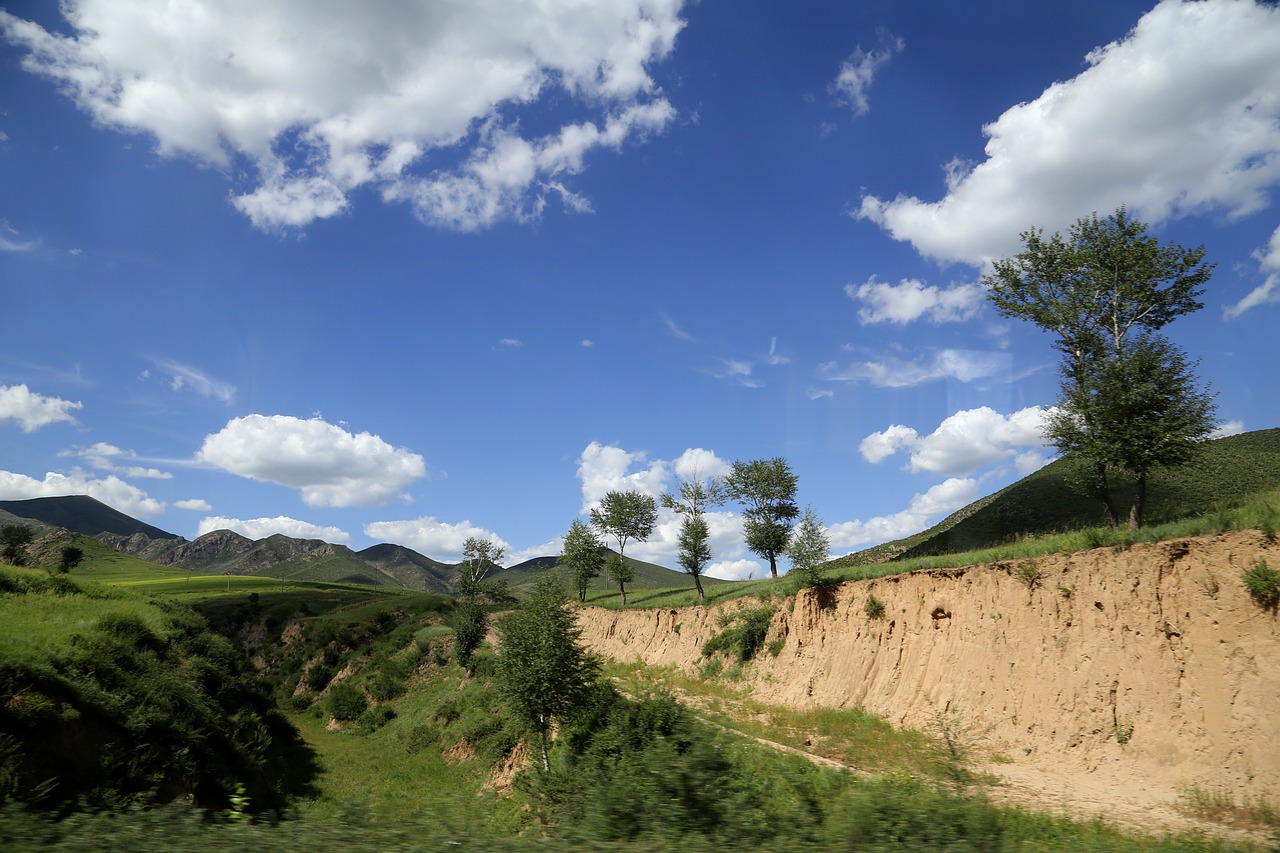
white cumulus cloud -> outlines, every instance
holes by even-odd
[[[403,447],[394,447],[379,437],[366,432],[355,434],[318,418],[302,419],[288,416],[255,414],[230,420],[222,430],[206,437],[195,459],[243,477],[299,489],[304,503],[313,507],[374,506],[403,495],[402,489],[426,475],[424,457]]]
[[[59,422],[76,423],[75,418],[70,413],[83,407],[82,403],[46,396],[33,392],[24,383],[14,386],[0,386],[0,424],[10,421],[16,422],[24,431],[29,433],[48,425]]]
[[[365,536],[384,542],[400,544],[441,562],[461,562],[465,541],[472,537],[492,542],[507,551],[511,550],[510,546],[496,534],[467,520],[456,523],[443,522],[434,517],[427,516],[409,520],[373,522],[364,526]],[[504,559],[504,565],[512,564],[511,559]]]
[[[240,519],[217,516],[210,516],[202,519],[198,524],[197,537],[218,530],[230,530],[252,540],[262,539],[278,534],[298,539],[316,539],[335,544],[350,544],[350,535],[339,528],[331,526],[321,526],[284,516],[272,518]]]
[[[903,195],[887,200],[867,195],[854,215],[870,220],[932,259],[980,265],[1019,250],[1018,235],[1031,226],[1057,232],[1091,212],[1107,213],[1124,204],[1145,221],[1156,222],[1211,210],[1237,218],[1265,208],[1268,194],[1280,181],[1280,12],[1274,4],[1243,0],[1164,0],[1143,16],[1128,36],[1088,53],[1087,68],[1073,79],[1052,84],[1037,99],[1011,107],[984,129],[986,159],[975,165],[948,163],[946,196],[936,202]]]
[[[981,286],[974,284],[956,284],[944,289],[927,285],[916,279],[904,279],[897,285],[879,281],[874,276],[862,285],[848,284],[844,292],[851,298],[863,304],[858,313],[862,324],[873,324],[887,322],[902,325],[924,318],[935,324],[966,321],[976,314],[985,298],[985,292]]]
[[[978,481],[971,478],[950,478],[912,497],[907,508],[891,515],[875,517],[865,521],[857,520],[829,525],[827,531],[833,556],[865,547],[905,537],[923,530],[943,517],[973,502],[977,497]]]
[[[1037,406],[1027,407],[1006,416],[984,406],[979,408],[959,411],[943,420],[931,434],[922,436],[913,428],[897,424],[865,437],[860,444],[860,452],[869,462],[878,463],[899,451],[907,451],[909,455],[907,470],[914,472],[924,471],[944,475],[970,474],[980,468],[1005,459],[1015,460],[1020,470],[1040,459],[1042,465],[1044,457],[1034,452],[1028,457],[1023,448],[1041,449],[1045,444],[1043,433],[1045,420],[1050,411]]]
[[[207,512],[211,511],[212,507],[210,503],[203,499],[186,499],[174,501],[172,505],[176,508],[191,511]]]
[[[0,470],[0,500],[22,500],[41,497],[88,495],[127,515],[139,518],[147,518],[162,514],[165,510],[165,503],[152,498],[145,492],[113,475],[105,478],[95,478],[80,469],[74,469],[69,473],[47,472],[42,481],[26,475]]]
[[[648,70],[671,53],[682,26],[681,0],[549,0],[537,3],[469,2],[406,3],[395,0],[340,3],[299,0],[247,3],[236,0],[66,0],[60,7],[70,33],[66,36],[0,10],[0,34],[24,50],[23,68],[52,79],[101,126],[152,136],[161,155],[187,155],[235,175],[246,169],[254,178],[235,192],[232,203],[261,228],[295,227],[348,211],[354,189],[373,186],[387,201],[407,201],[424,222],[464,230],[478,229],[504,218],[528,219],[539,216],[549,196],[561,199],[569,211],[589,212],[590,202],[564,185],[597,149],[613,149],[667,127],[676,114]],[[561,127],[526,139],[513,112],[547,98],[569,113]]]

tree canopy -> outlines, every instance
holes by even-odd
[[[565,536],[559,561],[560,566],[567,572],[577,592],[580,601],[584,601],[592,580],[599,576],[604,569],[608,550],[600,541],[592,527],[575,518]]]
[[[657,520],[657,506],[653,497],[637,491],[609,491],[602,500],[599,507],[593,508],[590,512],[591,523],[601,532],[614,538],[618,545],[618,563],[606,563],[606,574],[611,568],[619,585],[624,605],[626,601],[625,583],[630,581],[631,577],[619,578],[616,567],[621,565],[624,576],[631,574],[630,567],[625,565],[625,548],[628,541],[646,541],[652,533]]]
[[[677,559],[680,566],[692,576],[699,599],[706,599],[700,579],[711,558],[710,537],[710,527],[705,518],[705,511],[722,503],[725,497],[725,488],[723,482],[716,478],[702,478],[695,469],[690,479],[680,481],[678,499],[673,493],[664,493],[661,498],[662,506],[672,510],[682,516],[677,542],[679,550]]]
[[[1130,527],[1140,525],[1145,505],[1147,475],[1154,467],[1185,464],[1214,426],[1212,397],[1199,389],[1192,362],[1158,332],[1176,318],[1203,307],[1200,298],[1214,268],[1204,262],[1204,248],[1161,243],[1122,207],[1103,220],[1095,214],[1076,221],[1065,238],[1057,233],[1048,238],[1034,228],[1022,234],[1023,251],[1013,257],[993,262],[992,272],[982,280],[995,307],[1004,316],[1024,319],[1058,336],[1054,345],[1062,355],[1060,396],[1046,428],[1046,437],[1065,453],[1072,453],[1085,464],[1087,489],[1102,502],[1113,525],[1120,520],[1113,493],[1112,472],[1125,472],[1136,484],[1129,514]]]
[[[803,587],[812,587],[823,583],[822,564],[828,560],[830,546],[823,520],[811,506],[806,508],[799,524],[796,528],[787,549],[786,554],[792,563],[791,573],[796,576],[796,582]]]
[[[795,502],[798,479],[791,471],[785,459],[776,457],[745,462],[740,460],[734,462],[731,473],[725,480],[725,490],[728,497],[744,505],[744,531],[747,546],[750,550],[769,561],[771,576],[777,578],[777,558],[784,553],[791,536],[791,524],[801,512]]]
[[[529,596],[516,611],[504,618],[499,625],[501,641],[497,663],[497,685],[514,714],[539,735],[544,772],[549,772],[548,739],[552,721],[571,714],[587,697],[599,671],[599,662],[581,646],[581,629],[577,627],[575,616],[569,608],[558,576],[551,571],[537,577]]]

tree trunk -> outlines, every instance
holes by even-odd
[[[549,775],[549,757],[548,744],[547,721],[544,719],[540,728],[541,746],[541,754],[545,773]]]
[[[1138,473],[1136,489],[1128,520],[1128,528],[1131,532],[1142,525],[1145,513],[1146,493],[1147,480],[1145,472]]]
[[[778,576],[776,565],[776,556],[770,553],[769,558],[771,577],[775,580]]]
[[[1097,497],[1104,505],[1110,525],[1114,527],[1119,526],[1119,516],[1110,487],[1106,462],[1098,461],[1096,465],[1098,489]]]
[[[695,574],[693,576],[699,600],[704,600],[705,598],[704,592],[699,575]]]
[[[621,596],[622,604],[625,606],[627,602],[627,598],[625,588],[625,584],[621,581],[619,585]]]

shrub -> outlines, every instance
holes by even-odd
[[[1012,576],[1021,582],[1030,590],[1036,589],[1040,584],[1043,579],[1044,575],[1034,561],[1030,560],[1023,560],[1017,564],[1011,572]]]
[[[1274,612],[1280,605],[1280,571],[1272,569],[1264,560],[1260,560],[1242,574],[1242,580],[1250,595],[1258,606]]]
[[[348,721],[357,719],[368,708],[368,702],[362,689],[348,680],[334,686],[330,692],[328,703],[330,712],[334,718],[340,721]]]
[[[884,617],[886,610],[884,602],[874,595],[870,595],[864,605],[864,612],[869,619],[881,619]]]
[[[710,657],[717,652],[733,653],[741,663],[749,662],[763,645],[775,611],[773,607],[766,606],[748,610],[743,610],[725,620],[722,631],[714,635],[703,644],[702,653],[704,657]]]

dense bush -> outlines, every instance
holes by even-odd
[[[735,655],[739,662],[744,663],[751,660],[763,645],[775,611],[774,607],[764,606],[758,608],[743,610],[722,619],[721,631],[711,636],[703,645],[702,651],[703,657],[709,657],[718,652]]]
[[[306,791],[315,770],[313,757],[227,639],[209,632],[201,617],[176,604],[157,602],[142,605],[134,598],[127,603],[151,616],[148,620],[124,608],[100,615],[93,627],[70,636],[68,645],[40,658],[0,655],[0,729],[11,738],[0,758],[0,801],[9,796],[40,808],[63,809],[77,800],[96,808],[111,809],[188,797],[204,808],[224,809],[237,786],[243,783],[254,811],[282,809],[289,795]],[[69,595],[65,576],[52,576],[46,584],[27,581],[25,595]],[[77,591],[86,600],[100,595],[108,601],[121,597],[118,592]]]
[[[1260,560],[1242,574],[1242,579],[1252,599],[1262,608],[1274,611],[1280,606],[1280,571],[1271,568],[1264,560]]]

